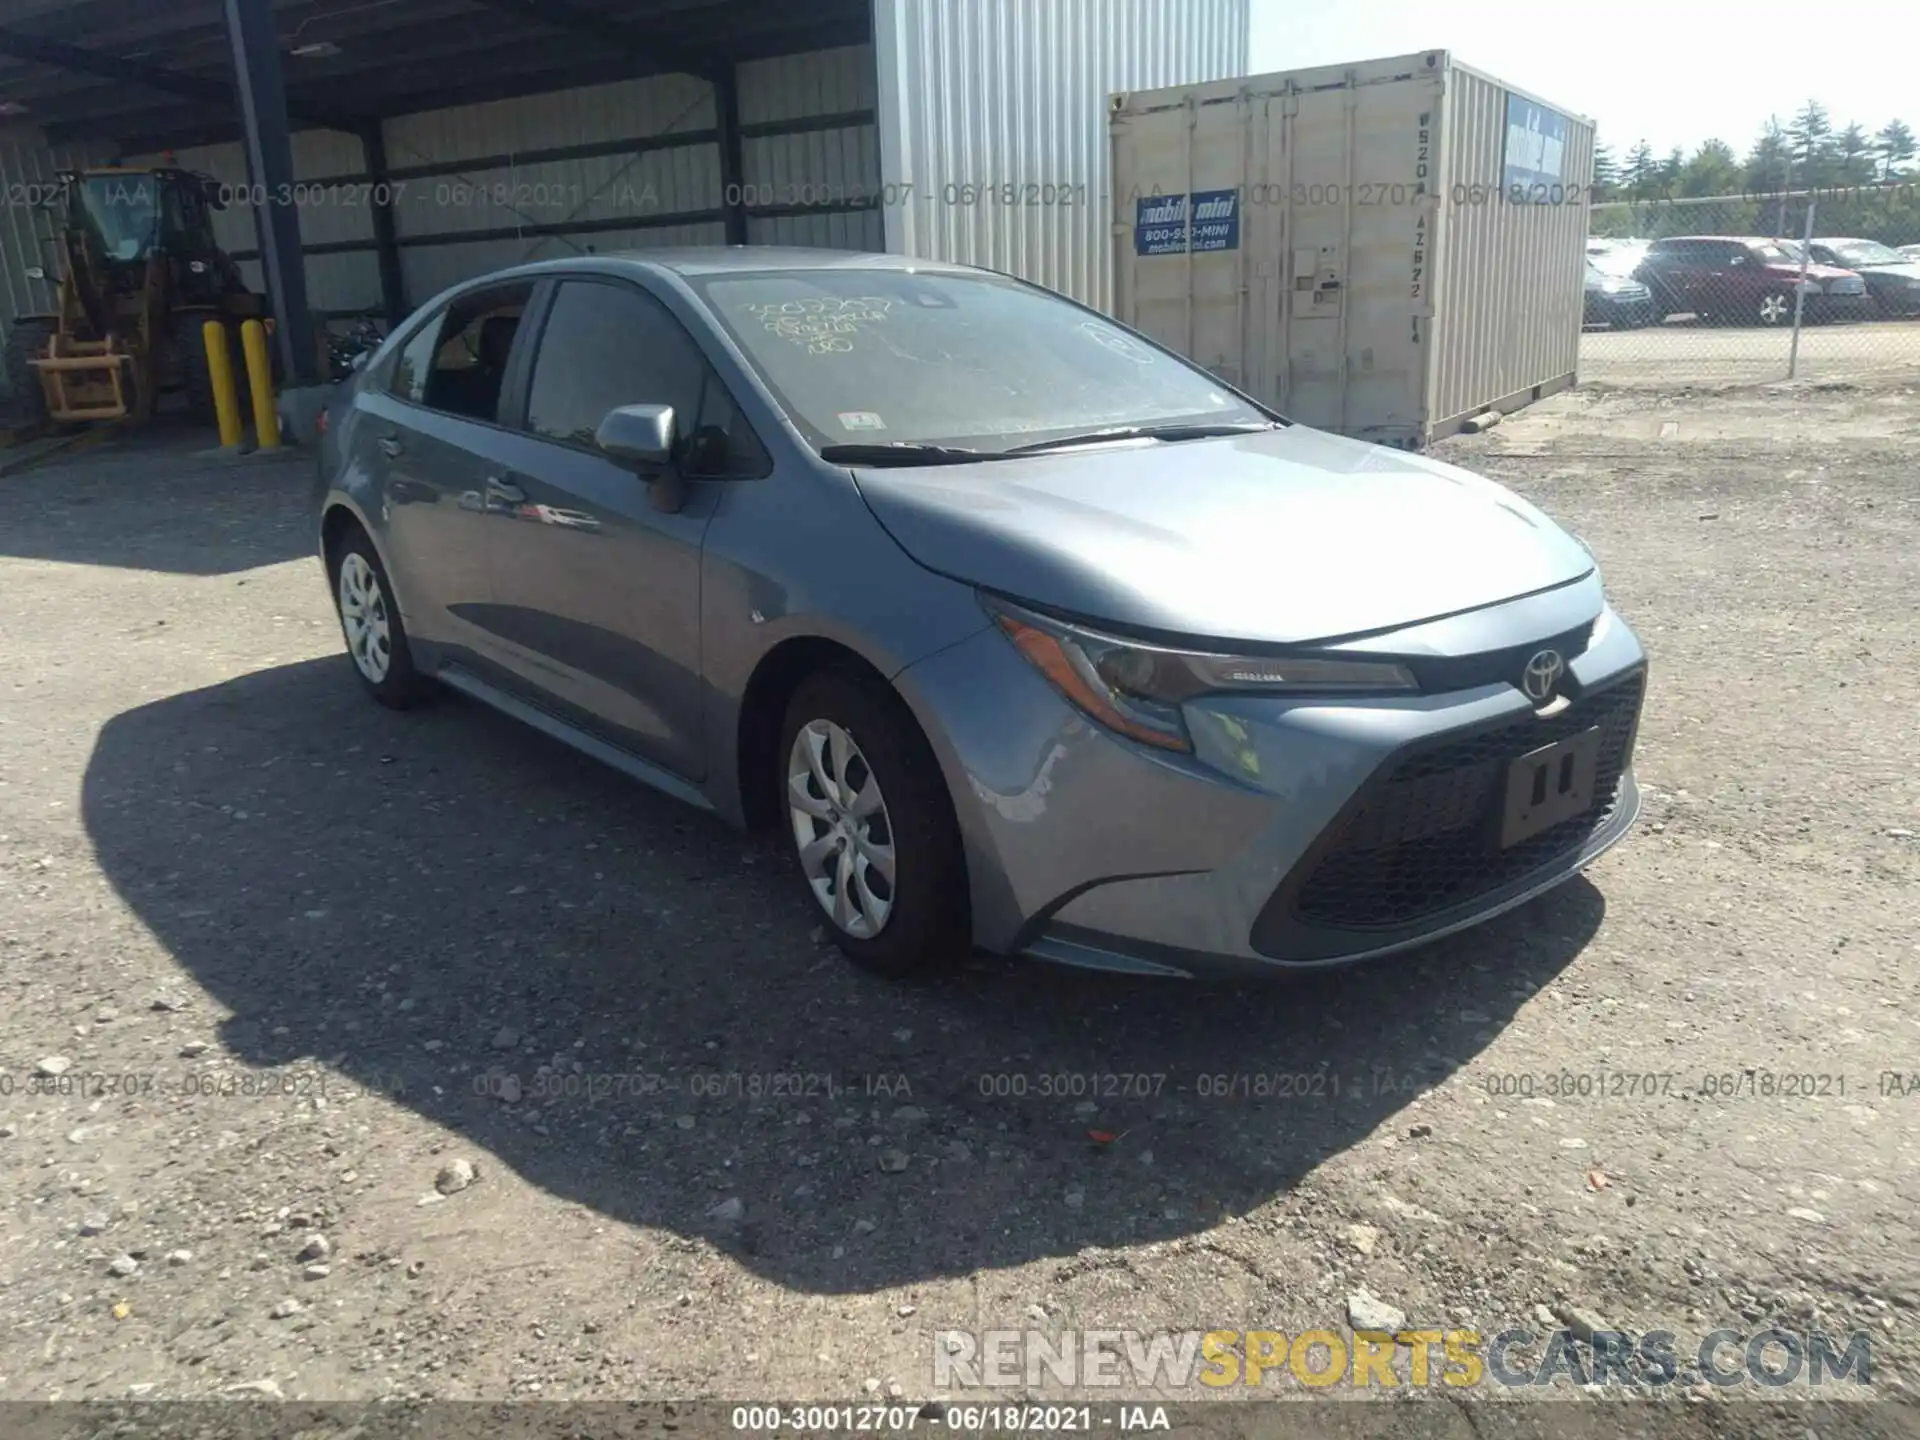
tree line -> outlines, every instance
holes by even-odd
[[[1801,233],[1805,200],[1777,197],[1810,189],[1817,193],[1815,224],[1818,233],[1852,235],[1897,245],[1920,242],[1920,142],[1906,122],[1894,118],[1872,133],[1856,122],[1837,127],[1826,107],[1811,99],[1784,124],[1771,119],[1742,157],[1723,139],[1708,139],[1689,155],[1679,146],[1660,157],[1644,139],[1620,156],[1596,140],[1593,189],[1595,234],[1650,236],[1689,233]],[[1690,205],[1683,202],[1703,197],[1730,197],[1721,205]]]

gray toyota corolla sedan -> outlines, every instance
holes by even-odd
[[[1642,646],[1608,605],[1590,552],[1526,501],[1460,468],[1294,426],[1124,327],[1042,289],[972,268],[842,252],[718,248],[585,257],[509,270],[446,292],[416,314],[337,395],[323,423],[319,542],[354,667],[376,700],[400,706],[444,685],[478,698],[688,803],[789,836],[796,872],[848,956],[889,973],[912,972],[976,947],[1098,967],[1165,974],[1317,965],[1383,954],[1483,920],[1569,878],[1624,835],[1639,807],[1630,764],[1646,673]]]

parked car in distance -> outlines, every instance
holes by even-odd
[[[1811,260],[1825,266],[1846,268],[1861,275],[1874,307],[1886,315],[1920,314],[1920,262],[1876,241],[1851,238],[1827,237],[1812,240],[1809,252]],[[1798,241],[1781,241],[1782,246],[1797,262],[1800,247]]]
[[[1761,237],[1681,236],[1652,240],[1634,276],[1649,287],[1662,316],[1688,312],[1707,320],[1773,326],[1793,323],[1796,287],[1803,289],[1802,318],[1817,321],[1863,317],[1869,310],[1865,281],[1850,270],[1817,264],[1809,264],[1803,280],[1799,258],[1776,242]]]
[[[1899,253],[1904,257],[1910,260],[1920,260],[1920,243],[1906,246],[1898,247]]]
[[[721,247],[568,258],[509,269],[431,300],[331,397],[318,448],[316,536],[355,675],[376,701],[403,707],[444,686],[479,699],[691,805],[784,834],[798,887],[848,957],[887,973],[910,974],[978,947],[1139,974],[1280,970],[1375,957],[1476,923],[1570,878],[1629,831],[1640,801],[1630,765],[1646,676],[1642,646],[1607,602],[1589,549],[1516,494],[1447,463],[1292,425],[1122,325],[1029,283],[959,265],[834,251]]]
[[[1657,322],[1651,290],[1628,274],[1609,273],[1590,258],[1585,268],[1583,325],[1606,325],[1616,329],[1640,328]]]
[[[1629,277],[1643,260],[1650,241],[1637,239],[1614,239],[1610,240],[1589,240],[1587,250],[1587,262],[1607,274]]]

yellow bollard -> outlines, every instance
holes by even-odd
[[[265,328],[259,320],[247,320],[242,327],[242,341],[249,377],[258,447],[261,451],[279,449],[281,441],[275,403]]]
[[[229,339],[226,326],[218,320],[208,320],[203,327],[203,339],[206,351],[220,442],[223,447],[230,449],[240,446],[244,433],[231,359]]]

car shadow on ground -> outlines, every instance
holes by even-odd
[[[317,530],[309,502],[314,470],[314,452],[291,449],[229,457],[216,454],[217,435],[169,416],[141,430],[84,443],[17,473],[0,475],[0,556],[198,575],[228,574],[315,553]],[[103,523],[102,511],[111,511],[111,523]]]
[[[274,1068],[315,1056],[335,1073],[372,1084],[545,1190],[624,1222],[709,1238],[768,1279],[811,1292],[850,1292],[1194,1233],[1270,1199],[1404,1110],[1419,1090],[1469,1067],[1518,1007],[1576,957],[1602,920],[1601,894],[1581,879],[1489,925],[1403,958],[1334,974],[1228,989],[1132,980],[984,959],[939,982],[893,984],[858,973],[814,938],[819,919],[778,853],[477,706],[452,699],[400,715],[365,700],[343,658],[281,666],[127,711],[103,727],[84,779],[84,821],[107,877],[194,980],[231,1011],[219,1039],[245,1065]]]

